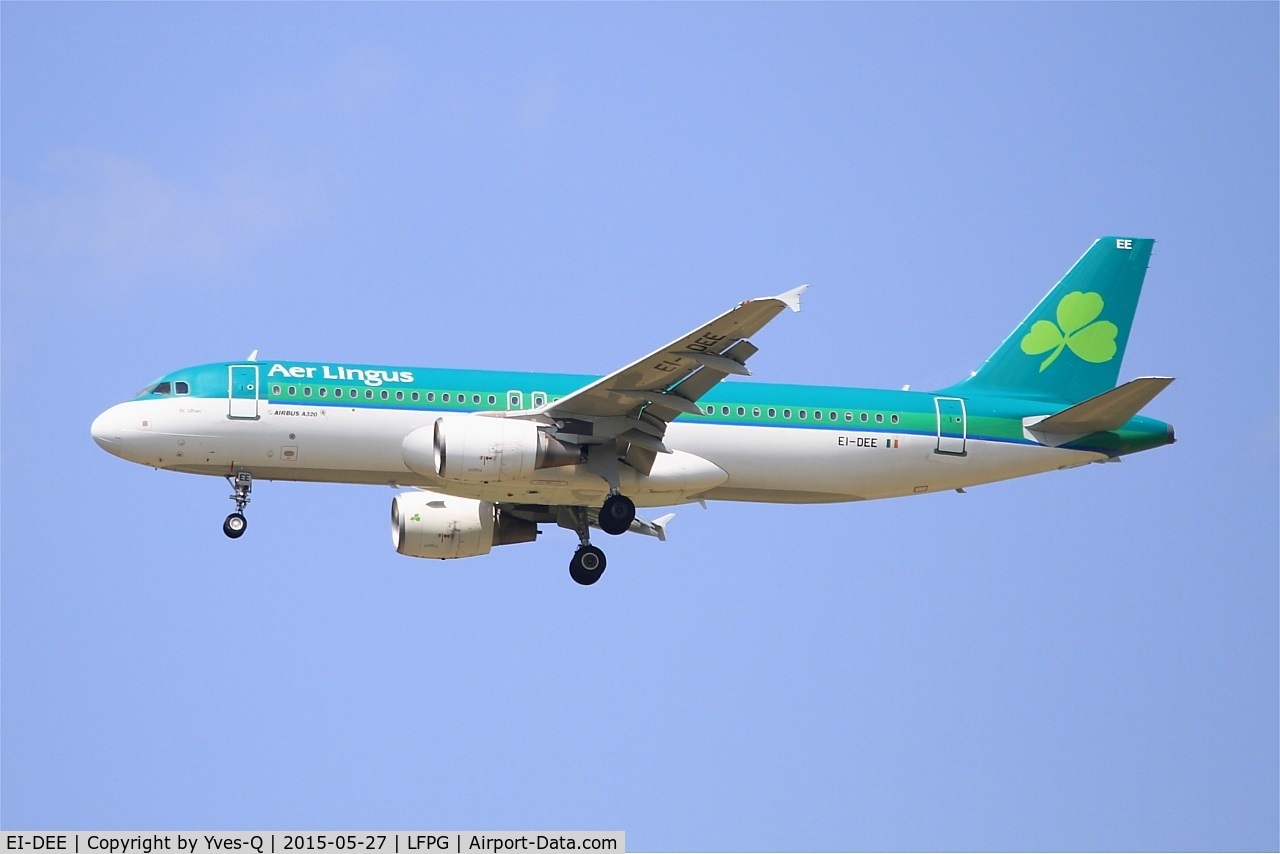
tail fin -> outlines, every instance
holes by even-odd
[[[1150,239],[1105,237],[1098,239],[973,376],[952,388],[953,392],[986,391],[1078,403],[1115,387],[1154,241]]]

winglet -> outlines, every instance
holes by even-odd
[[[801,311],[801,302],[800,297],[809,288],[809,284],[803,284],[791,290],[774,297],[795,312]]]

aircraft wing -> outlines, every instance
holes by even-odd
[[[628,425],[618,424],[614,430],[603,424],[604,432],[661,452],[661,441],[645,443],[644,436],[661,435],[666,424],[682,413],[702,414],[695,402],[708,390],[730,374],[750,376],[744,362],[759,349],[747,340],[787,307],[799,312],[801,295],[809,286],[805,285],[773,297],[748,300],[671,343],[577,391],[537,410],[534,414],[557,418],[596,420],[616,418],[643,423],[656,430],[640,428],[641,436],[627,435]]]

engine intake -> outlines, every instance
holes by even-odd
[[[391,514],[392,541],[398,553],[412,557],[447,559],[486,555],[493,546],[534,541],[539,533],[536,523],[515,517],[496,509],[492,503],[422,491],[397,494],[393,499]]]
[[[407,436],[402,445],[402,456],[407,466],[417,473],[465,482],[489,482],[526,479],[539,469],[577,464],[582,456],[579,447],[561,442],[540,430],[535,422],[520,419],[465,415],[439,417],[433,426],[420,428]]]

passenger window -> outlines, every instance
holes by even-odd
[[[450,393],[443,393],[441,397],[442,402],[446,403],[450,402]]]
[[[396,391],[396,401],[404,401],[404,391]]]
[[[753,407],[752,412],[753,417],[759,418],[761,411],[759,407]]]
[[[281,387],[278,385],[274,385],[272,388],[272,395],[281,395]]]
[[[327,394],[327,387],[320,387],[319,392],[319,397],[324,398]]]
[[[179,381],[174,384],[176,394],[181,395],[185,395],[189,394],[189,386],[187,382]]]
[[[303,393],[305,397],[310,397],[312,394],[312,387],[303,387]]]
[[[768,418],[776,418],[776,408],[768,408]]]
[[[296,396],[297,392],[297,391],[296,387],[289,387],[289,396]]]
[[[365,391],[365,395],[366,399],[372,399],[373,397],[373,391],[368,389]]]
[[[865,412],[860,413],[860,421],[865,424],[868,420],[868,414]]]
[[[838,420],[838,413],[834,412],[832,412],[828,415],[830,415],[830,420],[834,421]]]
[[[496,401],[497,399],[495,395],[489,394],[487,400],[489,405],[496,405]]]
[[[383,390],[379,393],[382,400],[389,400],[389,393],[387,390]]]
[[[737,415],[740,416],[744,416],[745,414],[745,408],[741,406],[737,407]]]
[[[894,425],[899,423],[899,417],[896,413],[891,416],[891,421]]]
[[[419,401],[419,392],[415,391],[411,393],[411,400],[415,402]]]
[[[358,390],[354,388],[350,388],[350,398],[357,398],[359,394]]]
[[[727,406],[722,406],[722,415],[726,416],[730,414],[730,408]]]
[[[790,409],[783,409],[783,418],[788,420],[792,418],[792,413]]]
[[[426,398],[427,402],[434,402],[435,397],[434,393],[426,393]]]
[[[478,394],[474,394],[472,397],[472,403],[478,405],[481,401],[481,396]]]
[[[882,413],[876,413],[875,419],[877,423],[883,423],[884,417]]]
[[[803,420],[807,418],[806,410],[802,409],[800,409],[798,415],[799,413],[799,418]]]
[[[844,416],[846,421],[852,421],[852,413],[848,411],[847,410],[844,414]]]

